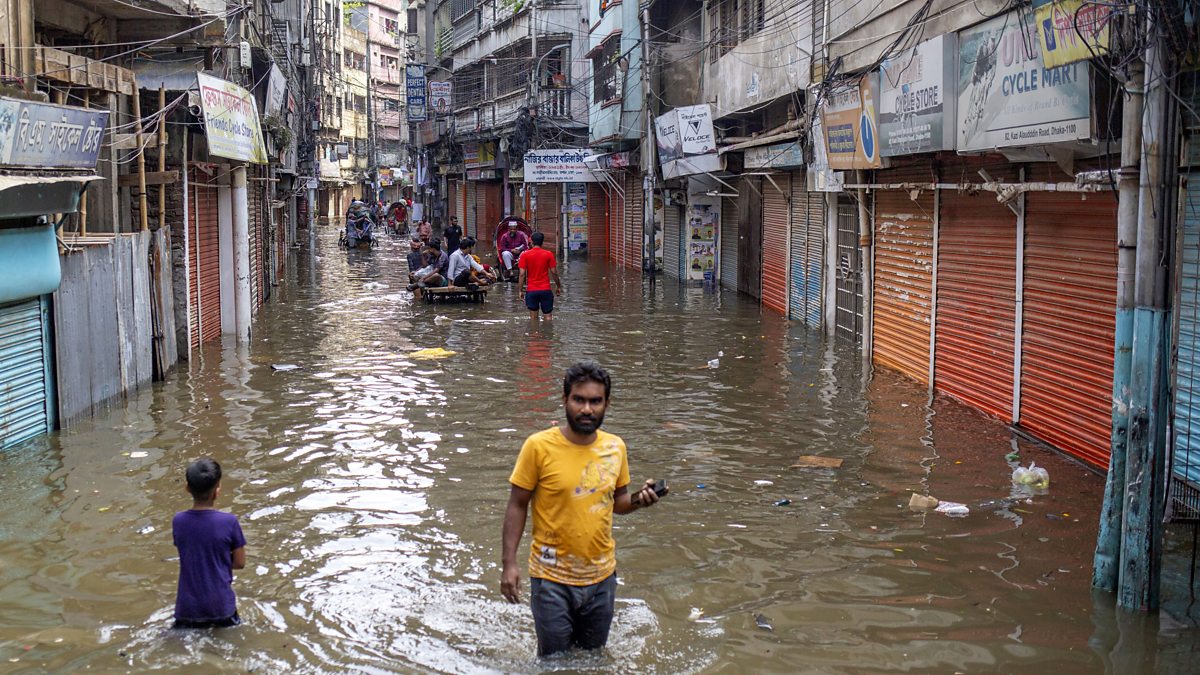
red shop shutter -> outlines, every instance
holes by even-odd
[[[785,316],[788,310],[787,264],[788,244],[788,228],[789,208],[786,193],[790,193],[790,174],[780,174],[775,177],[775,182],[767,181],[762,182],[763,200],[762,284],[762,305],[767,308]]]
[[[191,339],[193,348],[212,339],[217,339],[221,336],[219,242],[218,209],[218,193],[217,188],[197,184],[212,179],[209,175],[194,169],[191,176],[192,193],[190,205],[191,215],[191,247],[189,261],[192,284],[192,312]]]
[[[599,183],[588,183],[587,192],[588,227],[588,255],[597,259],[608,255],[609,222],[608,217],[608,196],[604,187]]]

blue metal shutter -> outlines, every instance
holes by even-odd
[[[1178,287],[1177,359],[1175,369],[1174,408],[1174,444],[1171,463],[1172,477],[1170,510],[1175,517],[1190,520],[1200,518],[1200,176],[1193,172],[1189,177],[1183,210],[1181,214],[1182,230],[1180,237],[1180,265]]]
[[[720,284],[729,289],[736,291],[738,287],[739,257],[738,253],[739,231],[738,202],[736,198],[727,198],[721,198],[721,210],[719,226],[720,252],[719,258]]]
[[[36,299],[0,306],[0,448],[7,447],[49,431],[51,418],[48,409],[49,388],[47,384],[47,362],[48,356],[46,326],[42,300]]]
[[[793,172],[792,184],[790,262],[789,316],[793,319],[802,320],[809,326],[819,329],[822,319],[822,286],[824,259],[825,218],[824,193],[807,192],[807,178],[804,171]]]

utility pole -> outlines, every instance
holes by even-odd
[[[366,106],[367,128],[368,160],[368,177],[371,187],[371,203],[373,206],[378,199],[376,184],[377,169],[374,124],[374,109],[372,65],[372,54],[370,34],[371,27],[368,21],[366,34],[367,38],[365,47],[366,65]]]
[[[654,131],[654,117],[651,113],[651,91],[649,71],[650,65],[650,11],[646,7],[642,12],[642,57],[641,61],[642,77],[644,126],[644,153],[646,160],[646,169],[643,194],[643,271],[653,278],[656,270],[654,243],[655,239],[654,194],[656,187],[656,143]]]

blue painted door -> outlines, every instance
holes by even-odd
[[[53,389],[50,378],[50,359],[47,303],[39,297],[0,306],[0,448],[9,447],[50,430],[53,420]]]

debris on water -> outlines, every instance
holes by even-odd
[[[630,331],[626,331],[622,332],[622,334],[629,335],[643,335],[644,333],[643,331],[637,330],[632,330]]]
[[[753,484],[763,486],[768,486],[773,485],[773,481],[767,480],[755,480]]]
[[[963,517],[969,515],[969,508],[964,504],[946,501],[940,501],[935,510],[935,511],[953,517]]]
[[[843,463],[843,459],[811,455],[805,456],[800,456],[790,468],[840,468]]]
[[[426,348],[409,353],[410,358],[419,359],[441,359],[456,355],[456,352],[439,347],[434,348]]]
[[[110,510],[112,508],[109,506],[105,506],[98,509],[98,512],[106,512]]]
[[[775,501],[774,506],[786,506],[792,504],[792,500],[785,498]]]
[[[755,613],[754,618],[757,628],[768,631],[773,631],[773,627],[768,619],[762,613]]]
[[[433,320],[435,324],[439,325],[448,324],[453,322],[453,320],[446,316],[442,315],[437,315]]]
[[[707,487],[706,484],[700,483],[696,485],[697,490],[698,489],[704,489]]]
[[[1005,460],[1011,462],[1015,461],[1019,461],[1020,457],[1019,450],[1013,450],[1013,451],[1005,455]]]
[[[129,457],[134,458],[144,458],[148,456],[148,453],[144,451],[134,451],[129,453]]]
[[[1048,488],[1050,480],[1048,472],[1043,468],[1036,466],[1036,462],[1031,462],[1028,468],[1018,466],[1012,473],[1012,482],[1017,485],[1031,487],[1035,489],[1044,489]]]
[[[905,403],[901,403],[900,405],[902,408],[906,408],[909,407],[909,404]]]
[[[702,608],[692,608],[688,618],[691,621],[698,621],[704,616],[704,612]]]
[[[137,530],[138,534],[146,535],[151,533],[155,531],[155,527],[152,525],[147,525]]]
[[[724,355],[725,355],[723,351],[719,350],[717,356],[719,357],[717,358],[724,357]]]
[[[720,364],[719,358],[717,359],[712,359],[707,362],[707,367],[710,369],[717,369]]]
[[[937,508],[940,503],[938,499],[931,496],[920,495],[916,493],[912,493],[909,504],[909,509],[916,511],[928,511]]]
[[[299,369],[300,366],[293,364],[272,364],[271,367],[273,371],[281,372],[285,372]]]
[[[503,428],[498,430],[499,433],[511,433],[516,431],[516,429],[512,428]]]

